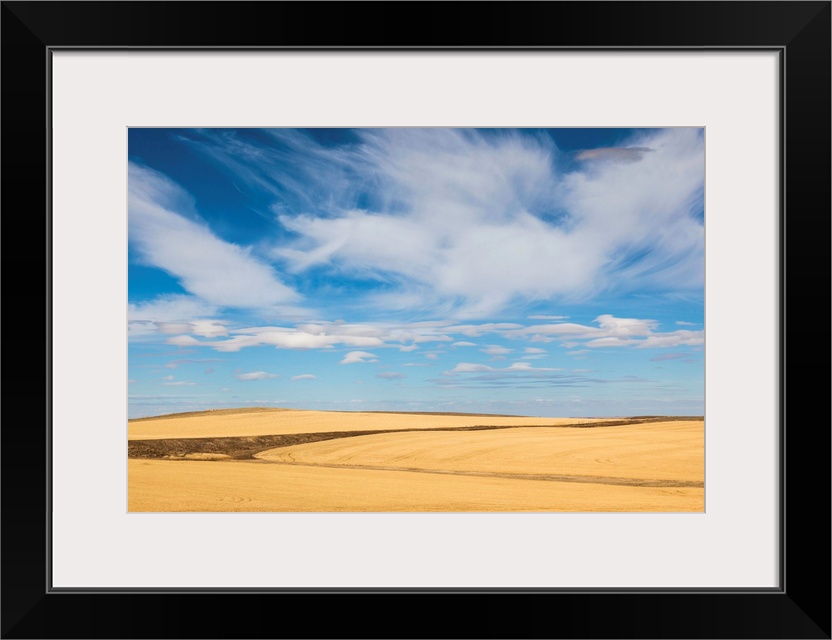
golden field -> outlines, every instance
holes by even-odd
[[[538,425],[556,425],[578,422],[592,422],[592,419],[509,417],[505,416],[482,416],[441,414],[387,413],[369,413],[280,409],[241,409],[212,411],[188,414],[177,414],[129,421],[128,438],[134,440],[181,438],[245,436],[363,430],[452,428],[479,425],[505,426]]]
[[[374,512],[464,512],[557,511],[580,512],[700,512],[704,510],[704,421],[693,418],[584,419],[457,415],[328,412],[289,410],[225,410],[136,420],[129,423],[128,491],[130,512],[304,511],[319,512],[355,511]]]

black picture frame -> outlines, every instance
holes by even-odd
[[[324,3],[266,2],[2,2],[2,301],[6,312],[2,359],[2,638],[461,637],[580,638],[830,638],[830,410],[829,406],[830,216],[830,2],[747,2]],[[781,517],[780,587],[772,589],[578,590],[375,590],[237,591],[217,589],[157,592],[153,590],[57,592],[49,584],[50,372],[49,260],[50,200],[49,98],[51,52],[60,49],[122,49],[131,47],[200,49],[227,48],[428,48],[484,50],[493,48],[763,50],[779,51],[781,79],[780,415]],[[300,605],[320,612],[311,621]]]

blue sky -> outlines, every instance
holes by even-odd
[[[338,410],[461,411],[547,416],[596,416],[704,413],[704,137],[703,129],[454,129],[432,128],[344,129],[136,129],[129,129],[128,384],[130,417],[225,407],[266,406]]]

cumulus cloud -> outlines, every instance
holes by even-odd
[[[675,325],[686,326],[696,326],[697,323],[690,322],[684,321],[676,321]]]
[[[191,333],[203,337],[217,337],[227,335],[228,332],[224,322],[207,320],[203,321],[198,320],[184,323],[182,322],[173,323],[163,322],[157,322],[156,325],[159,332],[165,334],[176,334]]]
[[[480,349],[480,351],[488,355],[497,356],[505,355],[513,351],[513,349],[500,346],[501,345],[489,345],[484,349]]]
[[[687,345],[700,345],[704,344],[704,331],[697,331],[679,330],[673,332],[649,336],[644,340],[638,342],[637,348],[652,348],[659,347],[663,348]]]
[[[166,343],[180,347],[208,347],[221,352],[235,352],[248,347],[269,346],[281,349],[330,349],[340,346],[352,347],[393,348],[406,352],[417,350],[419,343],[435,342],[448,343],[453,347],[479,346],[472,342],[452,340],[454,335],[490,335],[511,340],[527,340],[532,343],[559,341],[560,346],[571,349],[578,346],[594,348],[615,347],[661,348],[682,345],[700,345],[704,343],[704,331],[678,330],[671,332],[659,332],[659,322],[650,319],[622,318],[603,313],[594,320],[595,326],[572,323],[539,324],[526,326],[513,323],[487,323],[479,325],[451,325],[445,322],[402,324],[348,324],[340,321],[305,323],[292,327],[270,326],[234,328],[218,321],[195,321],[184,323],[161,323],[165,332],[184,329],[207,339],[200,339],[189,334],[173,335]],[[492,343],[479,350],[495,359],[500,359],[516,350],[511,347]],[[535,359],[546,354],[546,350],[535,347],[526,347],[524,359]],[[424,354],[427,359],[436,359],[443,351],[435,349]],[[347,354],[343,364],[366,361]],[[403,345],[402,340],[412,340],[413,344]]]
[[[179,335],[168,339],[166,343],[181,347],[195,346],[199,346],[205,343],[203,343],[189,335]]]
[[[214,335],[231,336],[223,340],[199,341],[192,336],[184,335],[169,339],[168,343],[180,346],[208,346],[218,351],[231,352],[249,347],[262,346],[272,346],[282,349],[318,349],[338,346],[357,347],[398,347],[401,351],[408,352],[419,348],[418,344],[433,342],[449,342],[453,339],[443,333],[440,322],[400,324],[349,324],[341,321],[331,322],[318,321],[298,324],[294,327],[270,326],[231,329],[215,322],[212,326]],[[168,326],[172,332],[174,328],[190,330],[195,333],[201,330],[204,336],[210,324],[194,322]],[[406,341],[414,344],[405,345]]]
[[[313,374],[300,374],[302,375],[298,375],[291,377],[291,381],[308,380],[315,380],[318,378]]]
[[[377,358],[374,354],[362,351],[350,351],[338,364],[349,364],[373,362],[378,362]]]
[[[257,371],[255,372],[236,374],[236,378],[241,381],[252,381],[270,379],[277,378],[281,377],[277,374],[274,374],[262,371]]]
[[[383,372],[376,374],[376,378],[387,380],[403,379],[407,377],[407,376],[401,373],[393,372]]]
[[[165,271],[177,279],[186,290],[206,303],[222,307],[258,308],[293,303],[299,299],[299,295],[281,281],[274,269],[267,263],[253,255],[251,249],[226,242],[214,234],[205,223],[198,221],[193,200],[184,190],[159,172],[130,162],[128,183],[129,238],[144,262]]]

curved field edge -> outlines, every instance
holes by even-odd
[[[579,422],[588,423],[613,419],[573,418],[558,418],[491,416],[412,413],[381,413],[293,410],[265,411],[220,413],[208,412],[186,416],[173,416],[160,419],[128,421],[128,440],[150,440],[170,438],[200,438],[243,437],[309,433],[418,428],[442,428],[467,427],[479,425],[498,426],[515,426],[535,424],[554,426]]]
[[[526,428],[575,428],[588,429],[634,425],[658,422],[704,420],[700,417],[666,416],[651,416],[616,420],[589,422],[578,422],[555,425],[537,425],[533,424],[504,426],[482,425],[451,427],[355,430],[249,436],[233,436],[197,438],[169,438],[128,440],[128,457],[146,459],[184,459],[195,454],[220,454],[228,457],[216,459],[247,460],[255,459],[255,455],[272,449],[328,440],[378,434],[435,431],[471,431]]]

